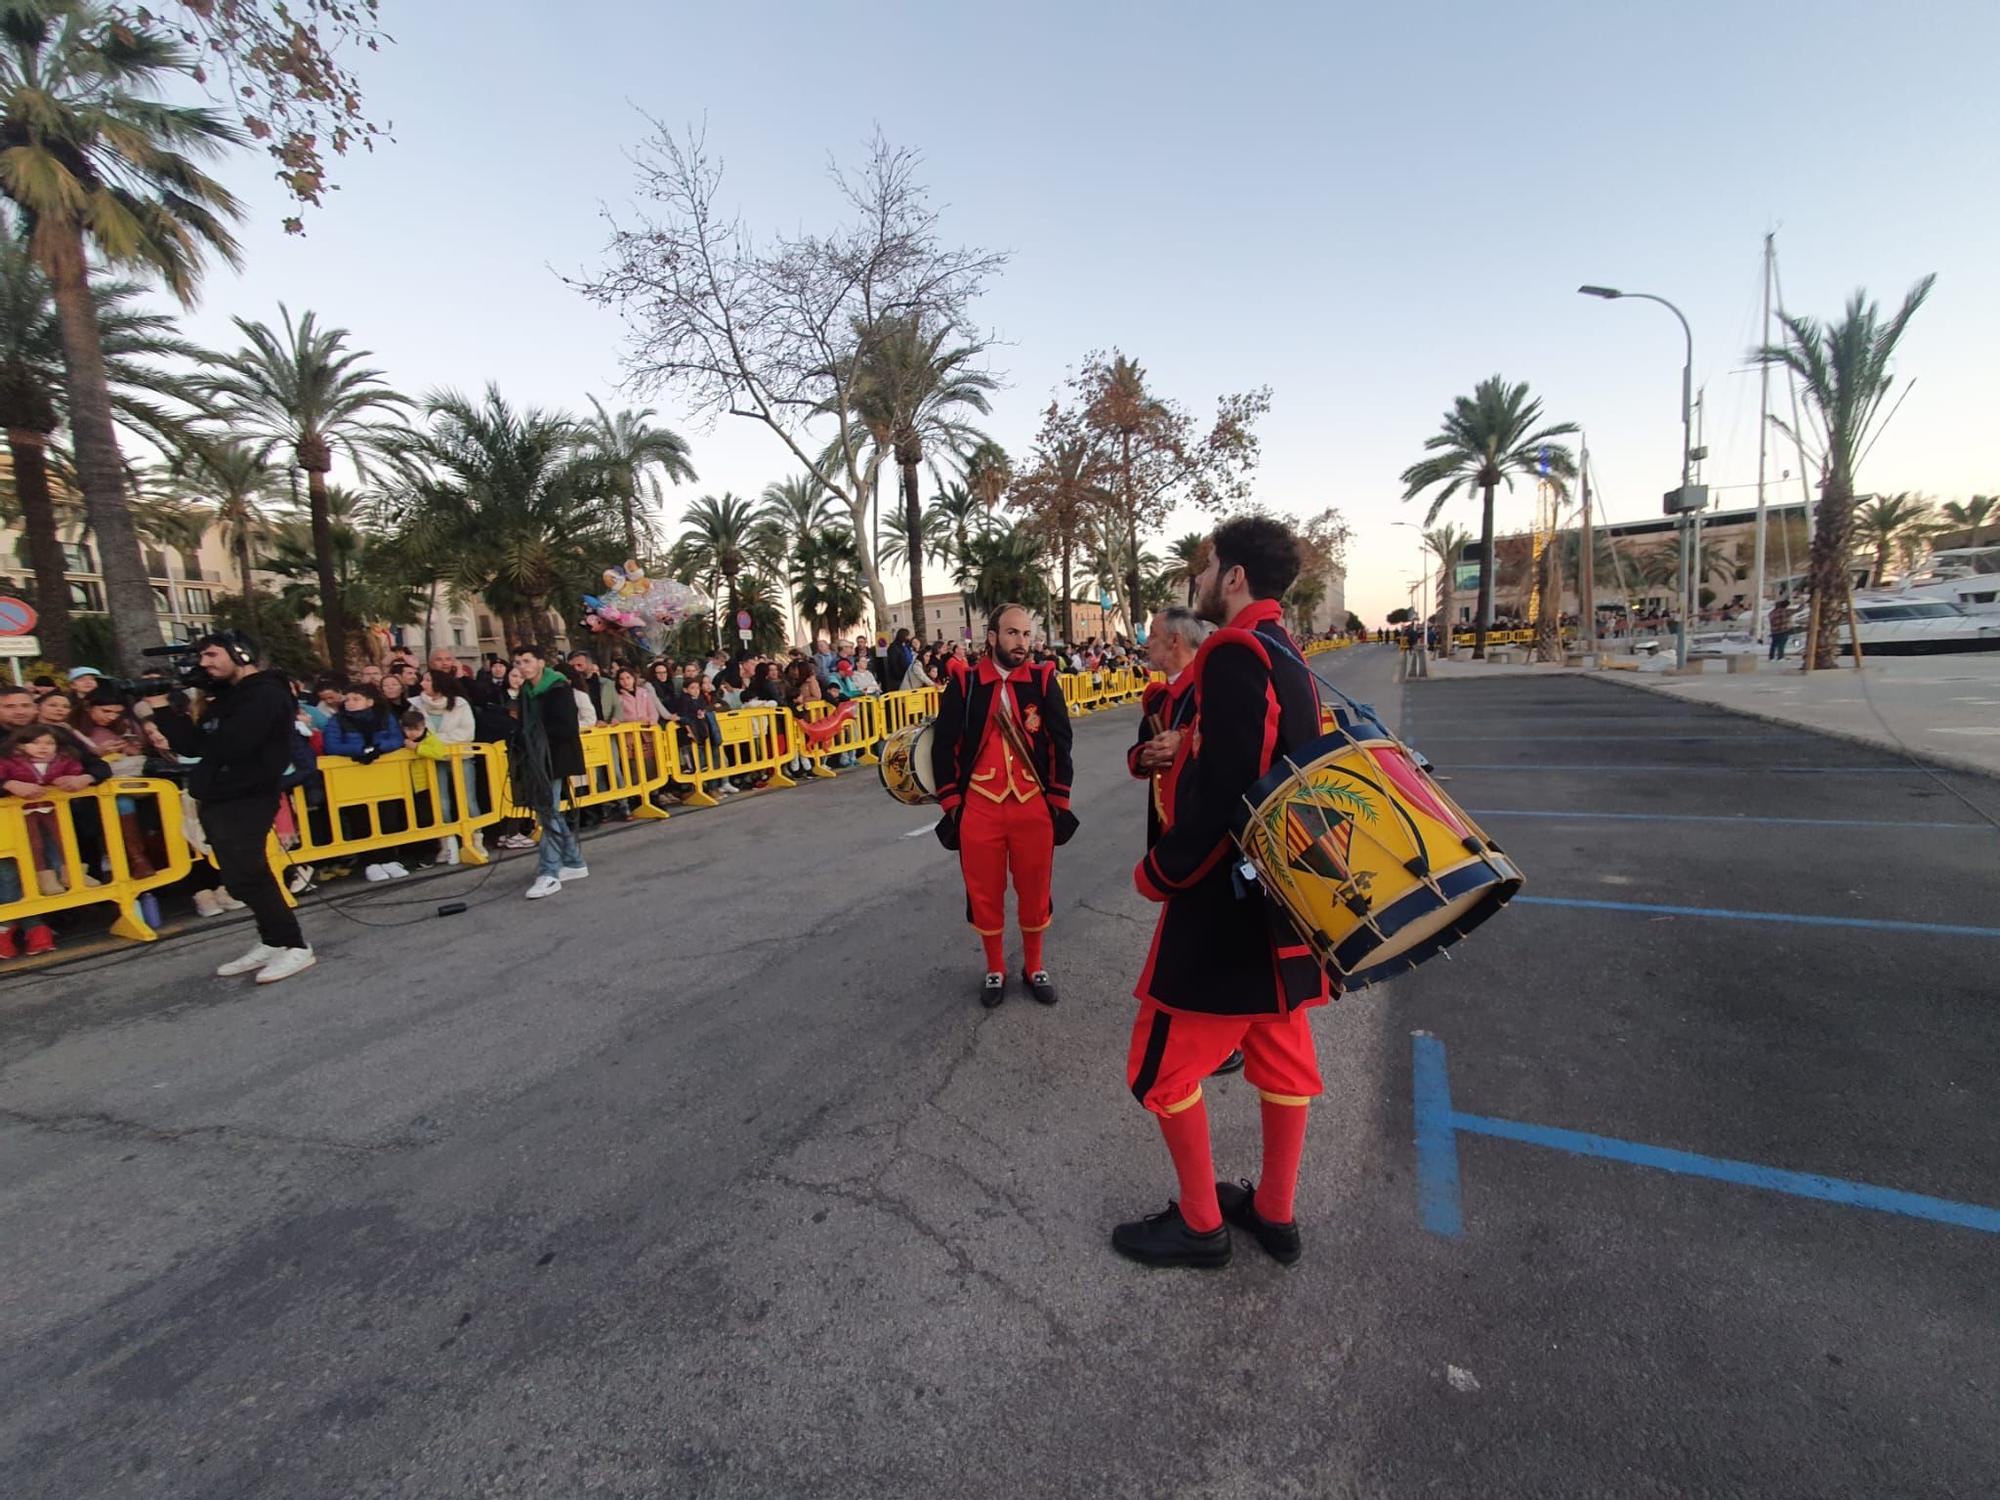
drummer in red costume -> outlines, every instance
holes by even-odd
[[[933,740],[933,771],[944,815],[936,830],[941,843],[960,853],[970,923],[981,938],[987,965],[979,996],[988,1009],[1001,1003],[1006,989],[1004,942],[1006,887],[1011,872],[1024,951],[1022,979],[1032,997],[1049,1006],[1059,998],[1043,957],[1044,936],[1052,920],[1051,884],[1054,847],[1072,837],[1078,823],[1069,806],[1071,783],[1071,725],[1054,664],[1029,664],[1034,622],[1025,606],[1010,603],[994,611],[988,619],[988,651],[975,669],[955,666],[940,700]]]
[[[1116,1226],[1112,1247],[1129,1258],[1155,1266],[1223,1267],[1232,1255],[1228,1223],[1246,1230],[1279,1262],[1292,1264],[1302,1252],[1292,1204],[1310,1099],[1323,1091],[1306,1010],[1330,999],[1327,976],[1254,881],[1245,878],[1230,830],[1244,794],[1279,758],[1319,737],[1317,693],[1310,670],[1282,623],[1281,598],[1300,571],[1300,548],[1288,528],[1267,517],[1241,517],[1217,527],[1198,586],[1197,611],[1223,627],[1206,641],[1185,675],[1192,680],[1192,720],[1175,747],[1164,827],[1134,874],[1140,894],[1165,905],[1135,994],[1141,1003],[1130,1044],[1127,1077],[1136,1099],[1157,1117],[1178,1177],[1181,1197],[1160,1213]],[[1263,1132],[1262,1170],[1257,1184],[1216,1182],[1201,1082],[1237,1047],[1247,1056],[1242,1076],[1259,1091]]]

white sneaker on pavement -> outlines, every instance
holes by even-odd
[[[314,888],[314,866],[309,864],[291,866],[286,888],[294,895],[303,894]]]
[[[406,866],[399,861],[391,861],[383,864],[381,868],[386,872],[386,877],[392,879],[408,878],[410,873]]]
[[[223,912],[245,910],[245,904],[231,895],[225,887],[215,887],[214,893],[218,905]]]
[[[558,878],[563,883],[587,878],[589,874],[588,868],[584,866],[573,867],[565,866],[560,868]]]
[[[364,877],[367,881],[374,882],[386,881],[391,878],[386,866],[379,863],[367,865],[364,870]]]
[[[221,964],[214,972],[219,977],[232,977],[261,969],[286,950],[271,947],[259,942],[241,957]]]
[[[455,836],[447,836],[441,842],[439,863],[455,867],[460,861],[459,839]]]
[[[278,982],[316,964],[316,955],[310,947],[298,948],[288,947],[272,950],[274,956],[257,972],[255,982],[261,985]]]
[[[549,875],[539,875],[525,893],[527,899],[540,899],[560,892],[563,887],[562,882],[558,877]]]
[[[198,917],[211,918],[222,915],[224,909],[216,898],[216,892],[213,888],[195,892],[193,898],[194,911]]]

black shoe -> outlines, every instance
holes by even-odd
[[[1302,1241],[1296,1222],[1278,1223],[1265,1219],[1255,1210],[1253,1186],[1246,1179],[1236,1183],[1218,1182],[1216,1187],[1218,1203],[1225,1221],[1251,1233],[1266,1252],[1281,1264],[1292,1265],[1302,1256]]]
[[[1232,1247],[1228,1229],[1221,1225],[1207,1233],[1194,1232],[1184,1222],[1177,1202],[1170,1202],[1164,1211],[1116,1226],[1111,1235],[1113,1250],[1127,1258],[1151,1266],[1215,1270],[1228,1266]]]
[[[1031,973],[1024,970],[1021,978],[1034,999],[1041,1004],[1051,1006],[1057,1003],[1059,997],[1047,970],[1037,970]]]
[[[989,972],[985,975],[980,992],[980,1000],[983,1007],[989,1009],[997,1007],[1005,997],[1006,976],[1002,973]]]
[[[1214,1070],[1210,1076],[1221,1076],[1234,1073],[1241,1070],[1245,1062],[1244,1052],[1240,1049],[1235,1049]]]

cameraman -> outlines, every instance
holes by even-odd
[[[189,773],[188,788],[198,803],[202,830],[216,858],[224,886],[252,910],[260,941],[243,956],[220,966],[216,974],[229,977],[255,971],[258,984],[281,981],[316,962],[266,860],[266,844],[279,804],[281,781],[291,764],[298,707],[285,674],[255,668],[255,643],[238,631],[228,630],[202,637],[190,648],[198,651],[197,666],[183,678],[201,689],[205,706],[199,724],[179,709],[155,710],[168,696],[161,691],[134,710],[150,718],[176,753],[199,760]]]

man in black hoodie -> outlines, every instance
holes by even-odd
[[[205,706],[199,723],[177,709],[154,713],[154,704],[141,705],[137,712],[150,715],[170,746],[181,756],[200,758],[188,777],[189,793],[197,800],[203,832],[216,857],[223,886],[254,913],[259,941],[248,953],[217,968],[221,977],[255,972],[258,984],[276,982],[312,965],[316,961],[266,859],[266,844],[278,806],[281,780],[292,763],[298,706],[285,673],[257,669],[255,643],[237,631],[223,631],[200,639],[199,664],[209,681],[202,689]]]

